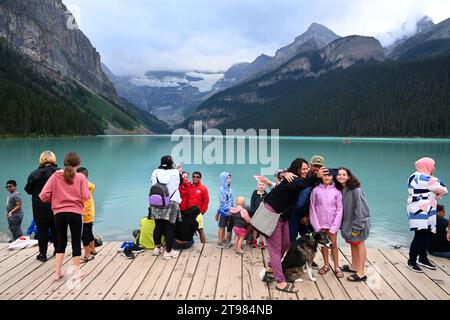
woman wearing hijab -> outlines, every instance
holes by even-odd
[[[437,200],[440,200],[442,195],[445,195],[449,192],[442,182],[437,178],[433,176],[435,169],[435,160],[426,157],[415,162],[416,171],[409,177],[408,184],[409,197],[407,203],[407,208],[410,227],[410,230],[415,232],[414,238],[410,246],[409,259],[406,266],[413,271],[419,273],[423,272],[419,265],[435,271],[436,267],[432,262],[428,260],[426,249],[430,235],[430,231],[436,234],[436,216]]]

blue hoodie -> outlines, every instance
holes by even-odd
[[[219,200],[220,198],[220,205],[218,211],[219,215],[229,216],[230,214],[230,209],[235,206],[233,192],[230,186],[227,181],[229,176],[230,176],[230,173],[226,172],[222,172],[220,175],[221,184],[220,189]]]

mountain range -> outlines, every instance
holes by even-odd
[[[374,37],[350,36],[337,39],[321,49],[301,52],[274,70],[259,75],[214,95],[207,99],[183,125],[190,129],[195,121],[202,121],[205,128],[279,128],[282,135],[383,136],[414,136],[446,137],[450,136],[450,89],[450,18],[421,32],[399,43],[386,59],[385,50]]]
[[[201,120],[206,128],[280,128],[285,135],[414,136],[448,137],[450,132],[449,123],[449,96],[450,18],[436,25],[427,17],[420,19],[412,31],[403,26],[400,33],[407,35],[398,38],[391,46],[385,48],[373,37],[354,35],[341,37],[322,25],[314,23],[291,43],[280,49],[272,56],[262,54],[253,61],[236,64],[224,72],[214,73],[198,71],[150,71],[138,76],[116,76],[103,64],[99,53],[78,27],[74,18],[60,0],[0,0],[0,104],[2,108],[0,127],[0,135],[60,135],[164,133],[179,127],[191,128],[194,121]],[[419,114],[427,114],[424,123],[416,123]]]

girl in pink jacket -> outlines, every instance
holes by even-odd
[[[339,267],[338,260],[337,233],[341,226],[343,214],[343,206],[342,193],[333,185],[333,178],[330,174],[322,178],[322,183],[313,189],[310,200],[310,223],[316,232],[322,231],[327,233],[332,243],[332,255],[335,269],[335,275],[339,278],[343,277],[342,269]],[[325,265],[319,270],[319,274],[323,275],[330,271],[329,256],[329,252],[328,248],[322,247],[322,253]]]
[[[236,245],[235,249],[237,253],[242,254],[246,254],[242,247],[247,231],[249,224],[251,219],[246,209],[244,209],[245,203],[245,198],[240,196],[236,200],[236,207],[230,209],[230,210],[234,224],[234,230],[236,237],[235,239]]]

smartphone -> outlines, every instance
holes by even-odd
[[[331,176],[337,176],[338,174],[339,169],[335,168],[327,168]]]
[[[257,175],[254,175],[253,177],[256,181],[260,181],[262,177]]]

